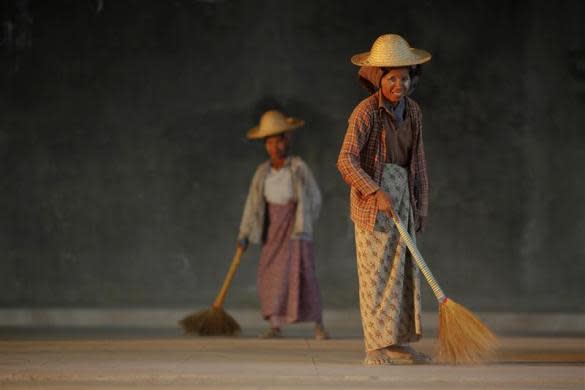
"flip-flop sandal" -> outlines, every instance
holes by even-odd
[[[393,352],[399,354],[408,354],[410,359],[413,361],[413,364],[427,364],[432,362],[432,358],[424,353],[416,351],[412,347],[408,346],[396,346],[398,347],[393,347],[394,351],[388,351],[388,354],[392,354]]]
[[[258,337],[262,339],[266,339],[283,338],[282,333],[280,330],[272,329],[272,328],[262,333],[258,336]]]
[[[371,366],[386,365],[413,365],[414,363],[415,362],[411,359],[393,359],[387,358],[379,359],[365,358],[363,362],[363,365]]]
[[[432,363],[432,358],[428,355],[421,352],[415,352],[417,353],[413,354],[413,359],[415,364],[427,364]]]
[[[414,360],[410,358],[392,357],[388,356],[385,352],[380,352],[375,356],[366,356],[363,362],[364,365],[412,365]]]
[[[325,340],[329,339],[329,335],[327,331],[322,327],[316,327],[315,329],[314,336],[316,340]]]

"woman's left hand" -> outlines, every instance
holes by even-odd
[[[416,232],[424,232],[426,229],[427,221],[427,217],[425,216],[419,216],[417,225],[416,230]]]

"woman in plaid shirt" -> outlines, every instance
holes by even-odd
[[[352,63],[360,66],[359,77],[373,94],[357,105],[349,119],[349,124],[339,156],[337,166],[344,179],[350,186],[351,218],[355,225],[356,249],[359,281],[360,307],[364,332],[366,353],[365,365],[425,363],[430,359],[425,355],[412,349],[408,343],[420,340],[422,333],[420,317],[421,313],[419,272],[391,219],[390,213],[396,213],[408,227],[411,236],[425,228],[428,204],[428,178],[422,136],[422,116],[418,104],[408,97],[420,73],[420,65],[432,58],[428,52],[412,48],[400,35],[388,34],[379,37],[373,44],[371,51],[353,56]]]

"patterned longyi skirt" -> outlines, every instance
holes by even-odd
[[[391,219],[384,213],[378,212],[374,231],[367,231],[355,226],[356,251],[358,268],[360,309],[366,350],[370,351],[402,343],[406,343],[419,340],[422,335],[420,285],[419,271]],[[415,238],[413,215],[411,207],[408,180],[408,173],[406,169],[395,164],[385,164],[383,173],[381,188],[390,194],[395,211],[408,228],[410,235]]]
[[[308,240],[291,238],[295,219],[296,203],[292,202],[283,205],[267,203],[268,225],[266,240],[262,247],[259,266],[257,274],[257,286],[263,318],[270,320],[273,326],[278,326],[289,323],[310,321],[321,323],[322,313],[320,293],[315,273],[313,241]]]

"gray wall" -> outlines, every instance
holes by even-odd
[[[276,106],[307,121],[307,126],[298,132],[293,149],[312,167],[324,194],[324,207],[316,235],[317,269],[326,308],[357,307],[357,287],[352,226],[348,217],[348,190],[336,171],[335,163],[350,111],[366,94],[356,81],[356,68],[349,63],[350,55],[367,50],[378,34],[400,32],[412,45],[429,50],[434,55],[414,96],[423,108],[426,147],[431,179],[430,228],[420,239],[421,250],[448,294],[475,310],[563,312],[585,310],[584,110],[585,94],[585,7],[581,1],[440,2],[420,1],[281,1],[105,0],[103,10],[96,12],[94,1],[29,1],[30,24],[15,5],[27,2],[12,0],[6,3],[4,17],[18,27],[11,41],[4,39],[1,49],[0,134],[0,306],[5,307],[134,307],[207,306],[212,302],[230,261],[245,195],[255,166],[266,158],[262,145],[246,141],[244,135],[263,109]],[[255,285],[258,248],[246,253],[227,301],[229,307],[258,307]],[[427,288],[424,299],[429,310],[434,310],[433,295]]]

